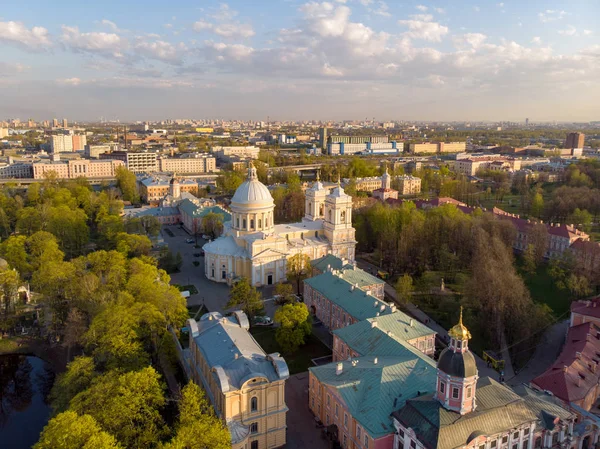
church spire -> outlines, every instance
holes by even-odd
[[[251,160],[248,165],[248,174],[247,179],[248,181],[257,180],[258,178],[256,169],[253,164]]]

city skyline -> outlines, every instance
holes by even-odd
[[[33,1],[25,8],[17,4],[6,4],[0,17],[0,38],[5,54],[0,66],[1,116],[40,119],[65,116],[80,120],[96,120],[101,116],[129,121],[189,117],[215,117],[265,120],[267,116],[281,120],[328,120],[353,119],[455,121],[483,120],[582,121],[599,120],[594,102],[600,91],[595,81],[600,75],[600,39],[594,25],[600,6],[591,1],[530,1],[524,6],[517,1],[449,0],[397,2],[376,0],[338,0],[327,2],[286,1],[245,3],[240,1],[163,4],[149,2],[144,10],[132,1],[109,1],[95,5],[66,0],[59,5]]]

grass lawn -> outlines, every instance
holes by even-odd
[[[548,305],[552,310],[555,317],[565,316],[569,310],[571,301],[570,294],[567,290],[562,290],[557,287],[554,281],[548,273],[548,264],[544,263],[539,266],[534,274],[524,273],[522,269],[522,259],[517,256],[516,261],[517,268],[530,292],[533,300],[538,303],[542,303]]]
[[[286,354],[282,352],[275,338],[276,327],[252,327],[250,331],[256,340],[267,354],[278,352],[282,354],[289,368],[291,375],[307,371],[309,367],[313,366],[311,362],[312,359],[332,354],[331,352],[317,337],[312,334],[306,339],[306,344],[300,348],[295,354]]]
[[[9,338],[4,338],[0,339],[0,354],[8,354],[18,352],[17,350],[20,348],[19,343],[20,339],[16,338],[15,339]]]

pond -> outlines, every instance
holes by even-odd
[[[46,399],[54,381],[54,374],[47,363],[37,357],[20,355],[0,355],[0,440],[2,449],[29,449],[36,443],[42,430],[49,418],[51,411]]]

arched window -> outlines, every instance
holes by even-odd
[[[332,219],[332,211],[330,208],[329,213],[329,220],[331,223]]]
[[[262,219],[258,219],[258,229],[261,229],[262,227]]]
[[[246,223],[247,223],[245,218],[244,220],[243,218],[243,229],[246,229]]]
[[[236,223],[236,227],[239,228],[240,224],[239,216],[238,218],[237,216]]]
[[[254,230],[254,219],[251,219],[250,222],[250,229],[253,230]]]
[[[319,208],[319,216],[321,216],[321,218],[324,214],[324,206],[322,203]]]
[[[346,212],[344,211],[341,212],[341,218],[340,216],[341,223],[345,223],[346,219]]]
[[[250,408],[251,412],[256,412],[258,409],[258,401],[257,397],[252,397],[250,403]]]

